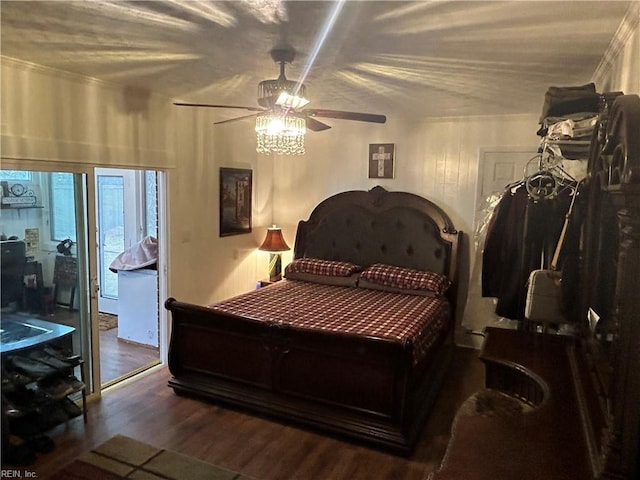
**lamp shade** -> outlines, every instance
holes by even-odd
[[[287,244],[283,236],[280,228],[274,226],[269,228],[268,228],[266,236],[262,244],[259,248],[259,250],[270,252],[276,252],[287,251],[291,249]]]

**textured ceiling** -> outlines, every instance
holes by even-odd
[[[294,63],[287,67],[287,77],[294,80],[304,75],[311,107],[424,117],[510,113],[537,113],[541,108],[544,93],[549,85],[575,85],[589,82],[631,2],[606,1],[511,1],[507,2],[461,1],[414,2],[348,1],[343,4],[333,2],[260,0],[216,1],[169,0],[163,1],[0,1],[2,55],[129,86],[151,90],[177,100],[255,106],[257,82],[278,76],[278,68],[267,52],[284,36],[299,51]],[[219,115],[234,116],[237,112],[226,110]],[[329,19],[336,8],[332,29]]]

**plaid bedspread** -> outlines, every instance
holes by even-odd
[[[290,325],[302,329],[319,330],[389,339],[402,343],[412,344],[414,364],[419,362],[435,343],[449,322],[449,304],[447,299],[392,293],[371,289],[333,286],[293,280],[283,280],[270,286],[243,294],[210,306],[213,309],[259,321]]]

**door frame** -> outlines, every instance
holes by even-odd
[[[86,227],[87,255],[86,270],[78,272],[88,275],[89,286],[88,297],[90,329],[91,336],[83,338],[83,350],[91,353],[91,367],[90,377],[92,384],[92,392],[87,399],[92,400],[101,397],[103,391],[100,372],[100,351],[97,294],[98,283],[97,254],[96,193],[95,169],[109,166],[101,165],[70,163],[66,162],[34,160],[20,158],[0,157],[3,169],[12,170],[25,170],[43,172],[63,172],[85,174],[86,182],[84,190],[86,201],[86,209],[84,222]],[[162,306],[162,299],[167,297],[168,285],[168,215],[167,202],[168,174],[167,170],[154,167],[135,166],[130,169],[157,171],[158,233],[159,328],[160,360],[160,367],[168,362],[168,335],[167,311]]]
[[[82,352],[88,352],[91,356],[91,371],[89,377],[91,384],[89,399],[100,396],[99,335],[97,313],[97,298],[95,294],[97,284],[96,271],[96,253],[95,236],[90,233],[95,230],[95,183],[93,179],[93,167],[85,165],[57,162],[17,159],[2,157],[2,169],[11,169],[50,173],[59,172],[85,175],[85,184],[78,186],[74,183],[76,197],[79,189],[83,194],[86,206],[81,223],[86,231],[82,234],[78,232],[76,248],[84,248],[86,261],[78,263],[78,274],[87,279],[87,293],[85,298],[78,298],[79,309],[88,306],[89,312],[84,311],[84,318],[88,318],[90,335],[81,335]]]
[[[135,169],[96,167],[94,168],[96,200],[96,218],[97,276],[100,287],[98,291],[98,311],[117,315],[117,298],[102,297],[102,280],[101,276],[103,269],[109,267],[102,264],[101,251],[102,247],[100,225],[100,205],[98,201],[98,176],[115,176],[123,178],[123,196],[124,242],[123,251],[142,239],[141,227],[142,215],[140,202],[138,200],[141,183],[140,174],[141,170]]]

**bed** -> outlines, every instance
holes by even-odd
[[[389,192],[378,186],[369,191],[348,191],[331,196],[316,206],[308,220],[298,222],[293,261],[287,267],[283,281],[209,306],[194,305],[169,298],[164,305],[171,312],[172,326],[169,354],[170,386],[178,394],[191,394],[370,443],[397,453],[410,454],[440,387],[452,355],[458,279],[458,260],[461,235],[443,210],[425,198],[406,192]]]

